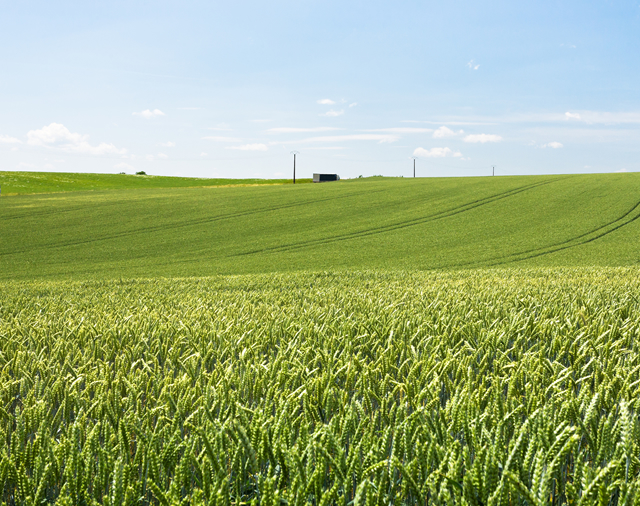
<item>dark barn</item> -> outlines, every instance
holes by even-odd
[[[322,174],[314,173],[313,176],[313,182],[315,183],[320,182],[339,181],[340,179],[339,175],[335,174]]]

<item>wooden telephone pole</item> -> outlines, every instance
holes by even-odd
[[[293,184],[295,184],[296,180],[296,155],[300,153],[296,151],[292,151],[291,154],[293,154]]]

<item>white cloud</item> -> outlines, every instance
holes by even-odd
[[[433,132],[433,138],[444,138],[453,137],[457,135],[461,135],[465,132],[462,129],[457,132],[454,131],[445,126],[440,126],[438,129]]]
[[[19,139],[5,135],[0,135],[0,143],[13,144],[22,143]]]
[[[208,154],[204,152],[201,152],[200,156],[203,157],[209,156],[208,155]]]
[[[359,104],[356,102],[354,102],[348,105],[350,106],[347,107],[351,108],[356,106]]]
[[[163,153],[158,153],[157,156],[160,159],[167,159],[168,157],[169,156]]]
[[[77,133],[71,133],[64,125],[56,123],[51,123],[51,124],[40,129],[36,130],[32,130],[27,133],[28,144],[43,146],[57,143],[62,141],[77,145],[85,141],[88,136]]]
[[[113,144],[101,143],[96,146],[91,146],[87,140],[89,136],[70,132],[64,125],[56,123],[53,123],[40,129],[28,131],[27,136],[29,145],[50,147],[59,149],[66,152],[95,155],[114,154],[125,154],[127,149],[118,149]]]
[[[478,70],[478,69],[480,65],[474,63],[474,60],[470,60],[467,64],[467,67],[474,70]]]
[[[268,147],[264,144],[259,143],[255,143],[253,144],[249,144],[238,146],[232,146],[226,148],[230,149],[246,151],[267,151]]]
[[[403,134],[409,134],[428,133],[433,131],[433,129],[425,128],[401,127],[395,127],[397,128],[376,129],[364,130],[370,132],[383,132]]]
[[[334,110],[330,110],[325,113],[319,115],[322,116],[331,117],[335,117],[340,116],[344,114],[344,110],[340,110],[338,111]]]
[[[202,138],[205,140],[210,140],[215,142],[232,143],[239,142],[242,140],[241,139],[233,137],[217,136],[207,136]]]
[[[460,157],[463,155],[459,152],[454,151],[447,147],[442,148],[436,147],[432,148],[429,150],[419,147],[414,150],[413,156],[424,158],[430,158],[455,157]]]
[[[563,144],[559,142],[555,141],[553,141],[546,144],[542,145],[543,148],[550,147],[548,148],[558,149],[563,147]]]
[[[175,142],[169,141],[168,142],[160,143],[160,146],[165,147],[171,148],[176,146]]]
[[[272,128],[267,130],[267,132],[272,133],[287,133],[310,132],[320,132],[329,131],[342,130],[341,128],[331,127],[320,127],[306,128],[284,127],[278,127],[276,128]]]
[[[124,171],[127,170],[134,171],[136,170],[135,167],[123,162],[119,163],[114,165],[114,169],[116,169],[120,171]]]
[[[323,105],[334,105],[336,102],[332,100],[327,98],[328,99],[323,99],[317,100],[317,103]]]
[[[352,135],[325,136],[312,137],[297,141],[280,142],[275,142],[272,144],[294,144],[326,142],[341,142],[359,140],[372,141],[376,141],[380,143],[390,143],[398,140],[400,136],[388,134],[350,134]]]
[[[161,110],[157,109],[152,110],[148,109],[140,112],[134,112],[133,115],[136,116],[140,116],[145,118],[148,119],[161,116],[165,116],[165,115]]]
[[[463,140],[469,143],[481,143],[494,142],[498,142],[502,141],[502,137],[498,135],[490,134],[473,134],[471,135],[467,135]]]
[[[640,112],[617,112],[595,111],[582,111],[579,113],[575,113],[567,112],[563,115],[565,120],[572,119],[583,121],[588,124],[604,124],[608,125],[619,124],[635,124],[640,123]]]

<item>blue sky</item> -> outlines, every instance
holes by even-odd
[[[640,0],[506,2],[344,1],[124,2],[0,1],[0,170],[16,170],[127,173],[143,170],[150,174],[210,177],[290,177],[293,150],[298,151],[298,177],[310,177],[313,172],[337,172],[343,177],[366,175],[411,176],[414,156],[418,176],[472,176],[489,174],[495,164],[497,174],[523,174],[640,171]]]

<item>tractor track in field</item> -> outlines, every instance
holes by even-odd
[[[365,192],[352,192],[347,194],[325,198],[311,200],[307,200],[294,203],[271,207],[224,214],[216,216],[178,222],[177,223],[158,225],[148,227],[144,227],[124,232],[79,240],[37,245],[24,250],[15,250],[8,252],[0,252],[0,257],[26,253],[38,250],[68,247],[122,238],[143,233],[150,233],[172,229],[177,229],[197,225],[212,223],[224,220],[276,211],[298,207],[306,205],[319,203],[357,196]],[[368,194],[383,192],[387,190],[375,190],[366,192]],[[84,207],[77,209],[80,210],[84,209]]]
[[[632,209],[616,220],[595,229],[588,233],[582,234],[570,240],[564,241],[548,247],[553,249],[546,251],[531,252],[531,254],[527,255],[525,254],[529,252],[521,253],[527,256],[510,261],[519,261],[537,257],[553,253],[559,251],[587,244],[610,234],[636,221],[640,216],[640,201],[634,205]],[[619,223],[632,213],[634,213],[634,215],[622,223]],[[501,265],[510,262],[509,260],[505,262],[499,262],[491,265]],[[574,244],[567,244],[574,241],[578,241]],[[587,238],[579,242],[578,240],[586,237]],[[587,237],[594,234],[598,234],[592,237]],[[605,230],[608,226],[613,228]]]
[[[461,267],[493,267],[535,258],[568,249],[587,244],[612,233],[632,223],[640,218],[640,200],[623,214],[617,218],[580,235],[558,242],[554,244],[515,253],[483,261],[475,261],[455,264],[439,267],[443,269]]]
[[[327,238],[303,241],[265,248],[258,249],[230,255],[226,258],[240,257],[257,254],[290,251],[303,248],[322,245],[376,235],[392,231],[410,227],[454,216],[474,209],[537,187],[561,180],[562,179],[552,179],[519,187],[487,197],[470,202],[456,207],[427,216],[422,217],[350,233],[337,235]]]

